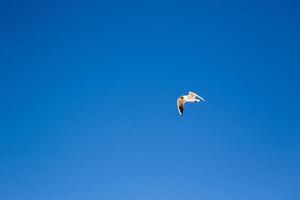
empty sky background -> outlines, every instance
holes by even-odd
[[[300,63],[300,1],[220,1],[216,0],[204,1],[69,1],[12,1],[0,3],[0,200],[83,200],[92,199],[115,200],[230,200],[234,199],[249,200],[300,200],[300,93],[299,69]],[[184,117],[180,117],[176,108],[176,99],[191,90],[208,100],[206,103],[187,105]]]

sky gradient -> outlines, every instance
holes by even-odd
[[[0,3],[0,175],[0,200],[83,200],[92,199],[115,200],[200,200],[230,200],[234,199],[249,200],[300,200],[300,79],[300,1],[167,1],[163,0],[135,1],[12,1]],[[202,96],[207,102],[186,106],[185,115],[180,118],[176,106],[176,99],[191,90]]]

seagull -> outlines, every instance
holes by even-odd
[[[184,108],[184,104],[187,102],[198,103],[196,102],[204,101],[205,103],[205,100],[201,97],[195,93],[190,91],[187,95],[180,96],[177,100],[177,106],[180,116],[184,115],[183,114]]]

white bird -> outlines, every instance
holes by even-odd
[[[190,91],[187,95],[180,96],[177,100],[177,108],[179,112],[179,113],[182,117],[184,109],[184,104],[188,102],[194,102],[192,103],[200,102],[201,100],[205,102],[205,100],[201,97],[193,92]]]

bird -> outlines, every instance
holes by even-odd
[[[189,95],[184,95],[180,96],[177,100],[177,108],[181,117],[183,114],[184,108],[184,104],[188,102],[191,103],[196,103],[202,101],[206,102],[205,101],[202,97],[201,97],[195,93],[190,91],[188,94]]]

